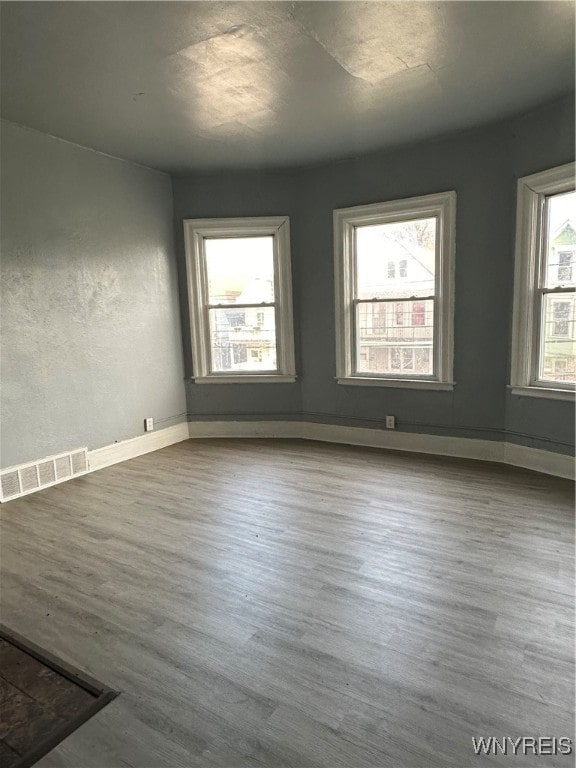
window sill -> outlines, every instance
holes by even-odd
[[[508,388],[513,395],[525,396],[568,401],[573,401],[576,394],[574,390],[567,390],[534,386],[528,386],[508,385]]]
[[[357,386],[371,386],[407,389],[428,390],[450,391],[454,390],[455,382],[443,382],[428,380],[404,379],[388,379],[372,377],[361,377],[336,377],[337,384]]]
[[[191,377],[191,380],[197,384],[227,384],[282,383],[293,383],[297,380],[295,375],[277,374],[247,374],[245,375],[220,375]]]

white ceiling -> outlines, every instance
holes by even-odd
[[[574,88],[574,3],[557,0],[518,2],[403,2],[2,2],[1,117],[117,156],[169,171],[296,164],[353,155],[494,120],[565,94]]]

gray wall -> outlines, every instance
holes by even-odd
[[[143,417],[154,416],[158,428],[186,419],[176,268],[173,247],[173,212],[169,177],[3,122],[2,127],[2,276],[1,467],[84,446],[94,448],[143,434]]]
[[[173,178],[178,257],[182,277],[184,273],[182,218],[283,214],[290,215],[299,384],[292,385],[187,385],[189,418],[240,418],[301,417],[316,421],[381,428],[386,414],[395,414],[398,430],[512,441],[568,454],[574,447],[574,407],[572,403],[508,396],[511,315],[512,311],[516,177],[574,159],[573,99],[566,99],[544,106],[523,117],[429,142],[337,163],[300,169],[290,173],[254,172]],[[455,391],[449,392],[403,390],[343,386],[335,384],[334,301],[332,211],[336,208],[445,191],[457,191],[456,297],[455,320]],[[187,367],[190,373],[189,340],[185,340]],[[183,326],[187,334],[188,318],[184,315]],[[182,278],[183,305],[187,302]]]

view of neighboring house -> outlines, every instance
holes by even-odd
[[[274,292],[273,281],[256,277],[242,287],[228,288],[211,297],[211,302],[230,306],[210,309],[210,328],[212,347],[212,370],[217,371],[253,371],[276,370],[276,362],[275,307],[268,305],[274,301]]]
[[[430,375],[433,371],[433,297],[435,289],[434,273],[435,269],[434,237],[435,219],[424,222],[408,222],[403,225],[368,227],[359,234],[358,247],[357,364],[359,373],[421,374]],[[417,224],[421,229],[415,230]]]
[[[275,310],[273,306],[258,306],[274,301],[274,292],[273,281],[255,278],[241,291],[220,297],[222,301],[231,302],[240,305],[236,307],[232,304],[230,308],[210,310],[214,313],[211,324],[213,359],[213,367],[214,371],[247,370],[251,371],[276,370],[276,358]],[[247,304],[254,306],[241,306]]]
[[[575,382],[576,376],[576,293],[567,291],[563,293],[548,294],[545,300],[545,333],[543,341],[543,377],[549,380]],[[547,285],[569,288],[573,288],[576,282],[576,228],[572,220],[566,220],[554,233],[549,247]]]

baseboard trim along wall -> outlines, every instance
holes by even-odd
[[[189,429],[186,421],[178,424],[97,449],[88,452],[88,460],[90,471],[95,471],[147,453],[152,452],[184,440],[189,439]]]
[[[575,480],[576,472],[575,459],[571,456],[509,443],[503,443],[504,454],[503,463],[544,473],[568,479]]]
[[[87,452],[89,473],[189,439],[216,438],[294,438],[411,452],[495,462],[519,467],[571,480],[575,480],[575,460],[570,456],[505,442],[401,432],[300,421],[196,421],[180,423],[169,427]],[[28,490],[29,493],[42,488]]]
[[[296,421],[189,421],[189,438],[297,438],[403,451],[472,459],[502,463],[564,478],[574,480],[576,475],[574,457],[506,442],[402,432]]]

